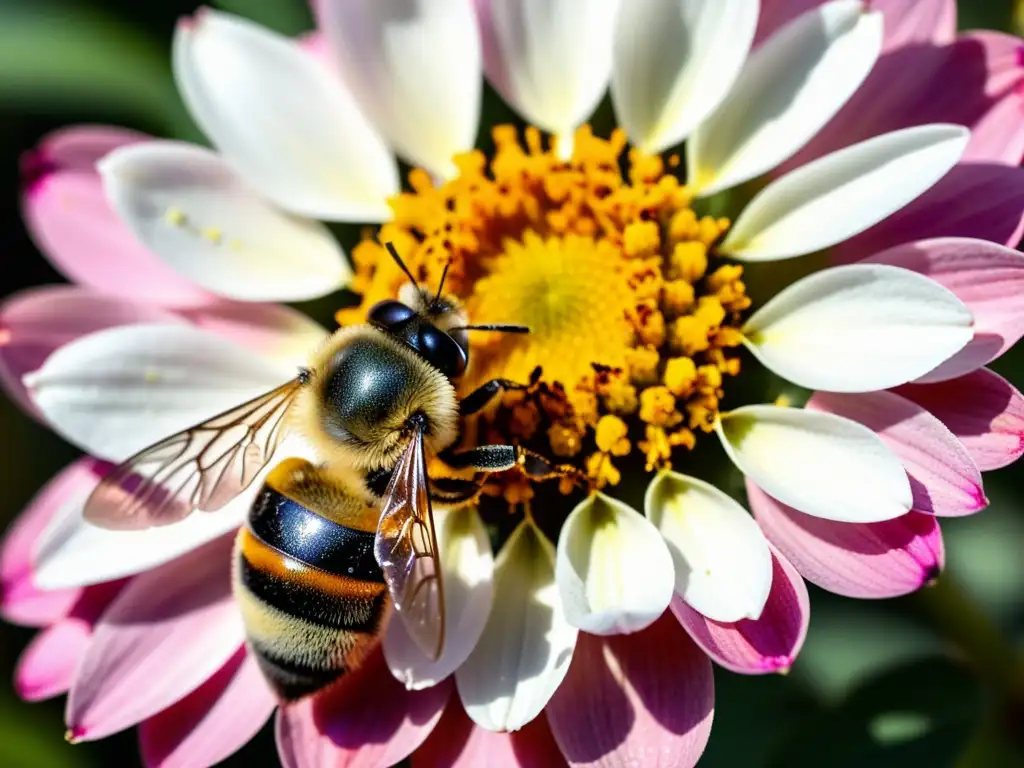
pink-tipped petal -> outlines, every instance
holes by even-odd
[[[854,262],[891,247],[913,241],[937,238],[975,238],[1013,247],[1019,242],[1024,231],[1024,169],[989,163],[965,163],[956,166],[934,186],[920,197],[882,222],[836,247],[832,253],[833,259],[841,263]]]
[[[988,471],[1008,466],[1024,454],[1024,396],[1012,385],[996,373],[984,368],[952,380],[931,384],[910,384],[899,387],[895,391],[925,408],[938,418],[962,443],[982,471]]]
[[[330,52],[327,41],[324,37],[323,33],[318,30],[314,30],[298,36],[296,40],[303,49],[312,56],[330,66],[333,66]]]
[[[759,619],[725,623],[708,619],[693,609],[677,596],[671,606],[673,613],[697,644],[717,663],[727,669],[742,674],[762,674],[788,671],[804,643],[810,619],[810,605],[806,585],[795,567],[777,551],[773,551],[773,568],[772,587],[765,607]]]
[[[1018,166],[1024,154],[1024,61],[1021,54],[1024,49],[1024,42],[1017,36],[1000,32],[984,30],[969,32],[959,38],[954,48],[960,55],[958,63],[961,68],[967,66],[967,56],[984,60],[986,77],[982,83],[974,86],[972,99],[961,96],[960,101],[972,105],[974,112],[971,123],[972,137],[963,161],[991,162],[996,161]],[[952,94],[946,90],[946,98],[952,100]]]
[[[115,326],[139,323],[160,323],[181,322],[176,316],[160,308],[101,294],[89,288],[63,285],[28,289],[10,296],[0,304],[0,383],[11,397],[27,412],[39,418],[38,411],[22,381],[23,375],[38,369],[49,355],[60,346],[89,333]]]
[[[556,742],[570,765],[610,768],[626,765],[640,765],[652,768],[695,766],[710,736],[714,705],[714,689],[711,663],[674,618],[667,613],[651,626],[635,634],[602,637],[581,633],[566,677],[547,707],[548,720]]]
[[[124,586],[126,582],[122,580],[93,586],[81,590],[81,595],[66,617],[42,631],[35,637],[20,657],[15,672],[15,688],[19,696],[30,701],[37,701],[65,693],[70,687],[79,663],[85,655],[96,621]]]
[[[883,12],[885,24],[885,35],[884,52],[905,46],[924,45],[943,45],[953,41],[957,30],[957,15],[956,0],[870,0],[870,8]]]
[[[91,627],[86,623],[72,619],[65,619],[39,632],[32,640],[19,658],[14,675],[15,690],[22,699],[33,702],[50,698],[65,693],[70,687],[74,672],[85,653],[91,634]]]
[[[227,758],[255,736],[272,714],[277,702],[265,681],[255,659],[241,647],[226,664],[196,690],[175,704],[143,722],[139,730],[140,748],[146,768],[192,768],[196,766],[212,766]]]
[[[425,740],[440,719],[452,691],[449,679],[433,687],[415,691],[406,690],[391,674],[379,648],[371,653],[362,666],[323,694],[281,707],[278,713],[276,728],[279,755],[285,768],[374,768],[393,765],[405,759]]]
[[[880,523],[839,523],[805,515],[773,499],[748,480],[747,487],[749,505],[766,536],[807,580],[833,593],[856,598],[888,598],[913,592],[939,575],[944,563],[944,548],[936,517],[914,512]]]
[[[871,257],[867,261],[898,266],[927,275],[950,290],[967,305],[974,317],[974,339],[963,349],[926,377],[927,380],[944,380],[968,373],[998,357],[1015,344],[1024,334],[1024,254],[990,242],[961,238],[940,238],[901,245]]]
[[[1010,165],[1018,165],[1024,157],[1024,91],[1018,86],[994,102],[985,114],[976,120],[971,127],[972,136],[964,155],[964,160],[981,162],[988,161],[1003,162]]]
[[[968,451],[942,422],[924,408],[901,396],[887,391],[852,394],[816,392],[807,403],[806,408],[835,414],[863,424],[877,433],[883,442],[903,463],[911,483],[914,510],[940,516],[962,516],[981,511],[988,503],[983,490],[981,472]]]
[[[971,128],[972,136],[963,157],[964,162],[989,162],[1016,166],[1019,161],[1024,132],[1019,115],[1021,104],[1020,84],[1024,78],[1024,67],[1018,57],[1019,39],[1002,33],[976,32],[961,36],[951,45],[912,45],[889,51],[879,59],[867,80],[837,116],[789,162],[779,172],[785,171],[840,148],[893,130],[931,123],[955,123]]]
[[[171,562],[135,577],[113,602],[96,625],[93,639],[72,686],[65,716],[73,740],[98,739],[141,722],[185,697],[217,672],[245,641],[240,613],[232,597],[230,577],[232,538],[228,535],[207,544]]]
[[[174,270],[142,246],[128,230],[107,201],[95,163],[112,150],[149,139],[145,135],[114,128],[88,127],[67,129],[46,139],[39,147],[26,155],[22,162],[24,190],[23,213],[29,230],[40,251],[70,280],[105,293],[166,306],[199,306],[211,300],[211,295]]]
[[[80,171],[89,171],[93,169],[97,160],[114,149],[148,139],[145,134],[121,127],[100,125],[77,125],[59,129],[45,136],[38,146],[23,156],[23,172],[31,177],[32,173],[51,172],[59,170]]]
[[[243,345],[261,354],[298,366],[306,363],[311,355],[327,337],[327,331],[303,313],[285,305],[250,302],[235,302],[223,300],[199,309],[183,312],[183,316],[198,326]]]
[[[106,466],[103,462],[87,457],[75,461],[51,479],[34,498],[6,533],[0,555],[0,583],[2,590],[0,601],[0,613],[5,621],[30,626],[44,626],[64,617],[81,595],[81,589],[42,591],[33,586],[32,553],[36,542],[57,511],[70,501],[84,498],[96,485]]]
[[[567,765],[553,737],[545,717],[541,715],[514,732],[494,732],[475,726],[456,697],[452,697],[442,717],[428,738],[412,755],[412,768],[532,768],[539,766],[554,768]]]
[[[888,51],[904,46],[934,44],[944,44],[952,41],[956,33],[956,0],[872,0],[869,7],[883,12],[885,34],[883,51]],[[762,0],[756,42],[760,43],[781,26],[807,10],[820,5],[822,0]]]

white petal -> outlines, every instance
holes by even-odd
[[[795,257],[832,246],[873,226],[921,195],[947,173],[958,162],[971,134],[963,126],[936,124],[904,129],[881,135],[825,156],[794,170],[770,184],[758,194],[742,212],[720,247],[722,253],[741,260],[768,261]]]
[[[110,153],[99,164],[107,196],[121,218],[140,241],[180,273],[224,297],[255,301],[292,301],[314,298],[333,292],[347,283],[352,273],[339,247],[323,224],[288,214],[272,206],[248,187],[217,154],[204,148],[182,142],[158,141],[132,145]]]
[[[972,314],[949,290],[930,279],[905,269],[886,265],[858,264],[826,269],[801,279],[772,298],[747,321],[743,329],[749,347],[762,363],[779,375],[805,388],[842,392],[874,391],[903,384],[928,372],[965,346],[972,337]]]
[[[293,308],[279,304],[244,302],[220,302],[185,312],[189,320],[199,327],[217,334],[243,345],[264,356],[277,360],[293,368],[307,364],[310,356],[329,336],[327,331],[307,315]]]
[[[329,41],[344,78],[368,115],[400,154],[413,163],[445,178],[454,174],[453,156],[472,147],[477,135],[482,84],[480,42],[471,0],[351,0],[323,3],[319,25]]]
[[[646,152],[655,153],[679,143],[722,102],[738,76],[754,39],[759,11],[758,0],[627,0],[621,4],[615,39],[611,92],[617,115],[632,142]]]
[[[531,123],[562,138],[571,140],[572,131],[585,120],[598,104],[608,84],[612,65],[612,40],[619,0],[523,0],[519,2],[504,0],[478,0],[477,9],[487,77],[503,98]]]
[[[563,524],[557,547],[556,574],[566,616],[570,624],[593,634],[623,634],[637,631],[653,623],[670,604],[675,581],[672,559],[667,547],[651,522],[629,506],[600,492],[587,498],[576,507]]]
[[[756,522],[735,500],[705,481],[666,470],[659,474],[648,487],[645,498],[645,513],[666,540],[675,564],[675,591],[693,608],[708,618],[721,623],[760,618],[771,589],[773,566],[769,546]]]
[[[455,674],[459,693],[467,714],[481,727],[493,731],[517,730],[540,713],[568,671],[578,632],[566,621],[555,579],[555,551],[551,544],[531,522],[523,522],[507,541],[496,559],[494,579],[494,605],[477,647]]]
[[[152,443],[273,389],[295,375],[295,370],[263,358],[225,339],[187,325],[137,325],[117,327],[84,336],[56,350],[38,371],[24,377],[31,395],[53,428],[71,442],[94,455],[117,462]]]
[[[204,9],[192,22],[179,24],[174,39],[175,78],[189,109],[208,137],[240,174],[268,198],[297,213],[326,220],[380,221],[392,215],[385,200],[399,191],[400,183],[394,158],[336,74],[293,41],[239,17]]]
[[[55,589],[92,585],[137,574],[167,562],[237,528],[244,520],[260,484],[256,482],[242,494],[215,513],[195,513],[179,523],[136,531],[117,531],[100,528],[86,522],[81,515],[88,493],[69,501],[60,509],[39,539],[34,554],[34,583],[42,589]]]
[[[489,537],[475,508],[463,508],[458,510],[435,509],[434,514],[444,579],[446,630],[446,641],[441,657],[436,661],[429,660],[409,635],[402,620],[390,620],[383,642],[383,651],[393,675],[411,689],[426,688],[439,682],[456,670],[468,657],[483,632],[492,605],[494,564]]]
[[[750,56],[739,79],[719,109],[695,131],[687,146],[688,185],[698,196],[707,196],[765,173],[793,155],[836,114],[869,74],[882,49],[883,15],[880,11],[869,12],[863,0],[837,0],[810,10],[788,24]]]
[[[264,477],[278,463],[272,460],[257,476],[249,487],[221,509],[213,513],[195,512],[176,524],[132,531],[103,529],[86,522],[83,517],[83,509],[91,488],[84,488],[61,507],[36,542],[33,553],[33,580],[41,589],[59,589],[97,584],[141,573],[178,557],[238,528],[246,518],[253,500],[262,486]],[[296,435],[283,439],[276,455],[312,459],[316,456],[307,441]]]
[[[830,414],[770,405],[744,406],[722,415],[717,430],[727,453],[738,468],[769,495],[806,514],[837,521],[867,523],[892,519],[908,512],[912,504],[911,486],[902,464],[872,431],[857,422]]]

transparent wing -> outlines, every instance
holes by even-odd
[[[84,515],[87,520],[101,527],[119,529],[138,529],[173,523],[189,515],[193,510],[214,511],[221,508],[248,486],[270,459],[279,441],[283,418],[301,385],[297,378],[269,392],[144,449],[119,465],[102,480],[86,502]]]
[[[425,464],[422,432],[417,432],[395,467],[391,481],[384,495],[375,543],[375,557],[383,572],[395,605],[410,635],[424,653],[434,661],[441,656],[445,635],[444,593]]]

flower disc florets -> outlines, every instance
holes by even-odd
[[[460,386],[464,393],[493,377],[531,383],[529,390],[510,393],[471,426],[468,443],[517,442],[579,467],[600,487],[621,482],[616,460],[639,449],[649,471],[669,465],[674,449],[694,447],[697,432],[712,431],[726,378],[739,373],[740,315],[750,306],[739,265],[717,264],[711,248],[729,226],[728,220],[695,214],[687,187],[666,169],[666,160],[631,151],[621,130],[602,140],[585,127],[578,130],[569,159],[560,158],[557,146],[545,147],[538,130],[529,127],[521,144],[514,127],[495,128],[493,159],[476,150],[457,157],[458,176],[436,187],[425,172],[416,170],[409,176],[413,191],[393,199],[394,218],[354,250],[357,276],[353,286],[363,297],[361,305],[338,313],[341,323],[357,323],[371,304],[393,295],[404,279],[380,244],[393,241],[415,274],[427,285],[437,285],[447,265],[446,289],[463,299],[473,323],[521,323],[532,329],[527,336],[475,334],[470,372]],[[529,488],[507,485],[503,490],[510,503],[529,498]],[[679,164],[675,156],[667,159],[669,170]]]

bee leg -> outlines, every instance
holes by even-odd
[[[501,472],[518,466],[530,479],[541,481],[564,478],[568,479],[581,488],[590,490],[590,482],[584,473],[571,465],[555,464],[541,455],[520,446],[504,445],[486,445],[458,452],[446,451],[441,453],[440,458],[451,467],[457,469],[471,468],[483,473]]]
[[[430,478],[430,495],[433,502],[450,507],[467,503],[476,499],[483,487],[483,480],[477,480],[454,478]]]
[[[447,450],[440,453],[439,458],[454,469],[473,469],[477,471],[487,473],[505,471],[516,466],[520,449],[511,445],[485,445],[474,448],[456,452]]]
[[[521,447],[517,447],[517,462],[524,473],[532,480],[541,481],[566,478],[578,487],[588,492],[592,489],[590,480],[586,475],[574,466],[565,464],[555,464],[540,454]]]
[[[497,378],[486,382],[461,400],[460,407],[460,413],[463,417],[471,415],[482,409],[500,393],[506,391],[512,391],[528,389],[529,385],[522,384],[506,379]]]

